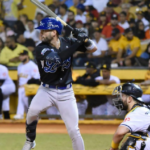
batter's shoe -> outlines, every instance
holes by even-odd
[[[23,150],[29,150],[34,149],[36,145],[35,141],[31,142],[30,141],[26,141],[22,149]]]

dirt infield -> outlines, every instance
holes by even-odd
[[[94,134],[113,134],[115,131],[118,125],[117,124],[113,125],[105,124],[81,124],[79,125],[81,133]],[[40,124],[42,123],[38,124],[37,129],[37,133],[67,133],[67,132],[66,128],[64,124]],[[0,123],[0,133],[25,133],[25,123]]]

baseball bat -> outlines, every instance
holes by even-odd
[[[55,18],[61,22],[61,23],[72,31],[75,29],[73,28],[65,22],[53,12],[45,5],[37,0],[29,0],[36,5],[36,6],[42,10],[47,14],[50,16]],[[87,39],[84,41],[86,42],[89,40]]]

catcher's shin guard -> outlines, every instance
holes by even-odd
[[[145,146],[145,141],[147,137],[146,135],[142,135],[135,133],[133,133],[130,135],[129,136],[126,141],[127,142],[123,142],[125,143],[121,146],[120,150],[128,150],[130,148],[135,148],[136,143],[138,140],[142,140],[143,142],[142,141],[140,150],[144,150],[144,149],[146,145]]]
[[[36,131],[37,121],[33,121],[31,124],[27,124],[26,122],[26,132],[27,140],[31,142],[33,142],[35,140],[36,136]]]

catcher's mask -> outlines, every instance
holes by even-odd
[[[120,114],[122,109],[123,111],[124,109],[124,105],[122,101],[122,95],[121,90],[122,92],[122,86],[120,85],[118,86],[114,89],[114,90],[112,94],[113,95],[113,99],[112,100],[115,107],[118,108],[119,112]]]

